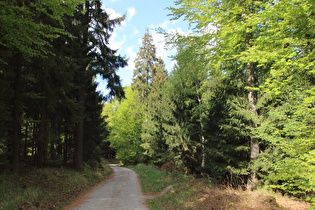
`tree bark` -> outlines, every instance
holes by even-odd
[[[66,166],[67,166],[68,160],[68,151],[69,133],[67,129],[66,128],[65,135],[65,136],[63,148],[63,165]]]
[[[79,113],[78,111],[79,118],[80,120],[76,123],[75,132],[75,140],[74,163],[74,168],[80,172],[83,168],[83,149],[84,133],[83,128],[84,130],[84,118],[85,96],[85,89],[86,77],[86,68],[90,62],[86,61],[88,62],[83,62],[83,66],[86,67],[81,69],[82,71],[78,79],[79,82],[78,99],[77,99],[80,106]],[[88,28],[90,21],[91,23],[90,10],[90,3],[91,2],[87,1],[82,5],[82,9],[85,13],[84,19],[82,21],[83,25],[87,27],[83,30],[82,39],[82,46],[87,47],[88,50],[89,31],[88,33],[89,26]],[[84,60],[86,59],[88,55],[88,51],[84,51],[78,56],[81,57],[83,61]]]
[[[206,142],[204,134],[204,128],[202,120],[202,112],[200,106],[201,108],[202,103],[202,99],[200,95],[198,93],[197,97],[199,108],[199,117],[200,123],[199,121],[200,127],[200,134],[201,150],[201,161],[202,175],[204,172],[205,167],[206,163],[206,160],[205,145]],[[199,87],[200,86],[196,85],[196,91],[198,91]]]
[[[79,171],[81,171],[83,168],[83,139],[84,131],[83,133],[84,125],[84,118],[83,120],[84,114],[84,104],[85,100],[84,98],[84,94],[83,90],[80,90],[79,97],[79,99],[78,100],[81,107],[80,108],[79,115],[81,119],[79,121],[76,125],[75,142],[74,164],[75,169]]]
[[[253,116],[257,116],[258,112],[257,114],[256,101],[257,101],[255,92],[252,88],[256,87],[255,86],[255,82],[254,73],[255,68],[254,63],[247,63],[246,66],[247,85],[249,88],[248,96],[248,100],[250,105],[250,112],[251,110]],[[259,154],[259,140],[256,138],[251,136],[250,139],[250,158],[253,160],[257,159]],[[254,190],[257,188],[258,182],[257,173],[256,171],[252,171],[249,178],[247,185],[247,189],[250,190]],[[257,128],[257,125],[253,120],[252,125],[253,128]]]
[[[28,152],[27,150],[28,146],[28,138],[29,126],[29,122],[26,122],[25,125],[25,129],[24,144],[24,151],[23,149],[24,153],[24,157],[26,157]]]
[[[20,141],[21,125],[20,126],[21,114],[21,88],[22,83],[21,85],[22,70],[21,59],[22,59],[20,55],[18,55],[18,62],[17,67],[15,70],[15,80],[13,86],[14,84],[13,90],[14,88],[14,96],[13,107],[12,116],[13,122],[12,129],[12,155],[11,153],[12,159],[12,171],[16,173],[18,173],[19,169]]]
[[[254,117],[258,115],[256,106],[257,98],[255,90],[252,88],[256,87],[255,74],[254,76],[255,69],[255,65],[253,62],[249,62],[247,63],[246,64],[246,71],[247,87],[249,87],[248,98],[248,99],[250,106],[250,110],[253,116]],[[254,160],[258,158],[259,152],[259,141],[257,138],[250,136],[250,156],[251,160]],[[250,190],[255,190],[257,187],[258,183],[257,172],[252,170],[247,184],[247,189]],[[248,48],[252,46],[251,42],[253,35],[252,33],[246,33],[246,47]],[[253,118],[252,125],[253,128],[257,128],[257,124]]]

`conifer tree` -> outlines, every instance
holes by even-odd
[[[77,46],[73,50],[73,58],[76,63],[75,70],[76,71],[75,84],[77,88],[76,93],[76,100],[80,107],[78,111],[79,120],[76,122],[74,165],[77,170],[81,170],[83,161],[84,127],[84,123],[86,116],[85,112],[87,92],[95,75],[99,74],[102,78],[107,80],[111,95],[115,95],[120,98],[124,95],[120,82],[119,76],[115,73],[119,67],[123,67],[128,64],[124,58],[116,54],[117,51],[109,48],[108,41],[111,33],[116,25],[121,23],[123,17],[121,18],[110,20],[108,14],[102,10],[100,0],[94,0],[92,1],[87,1],[83,4],[79,6],[74,17],[72,24],[74,24],[71,29],[72,34],[76,37],[70,40],[71,46]]]
[[[165,132],[163,128],[164,99],[163,95],[166,94],[163,90],[164,85],[168,79],[168,75],[163,62],[160,58],[155,66],[155,74],[152,79],[152,83],[151,90],[147,98],[148,103],[147,108],[147,116],[145,121],[143,122],[142,138],[145,143],[141,145],[146,149],[146,154],[150,156],[155,163],[159,163],[165,159],[165,153],[167,150],[165,140]]]
[[[138,91],[139,95],[139,99],[137,100],[141,103],[144,103],[147,108],[148,104],[148,99],[147,99],[152,87],[153,79],[156,73],[157,68],[159,68],[159,65],[163,65],[164,64],[160,62],[162,61],[156,57],[156,47],[154,46],[153,39],[152,35],[150,34],[148,30],[147,31],[143,38],[142,39],[142,44],[135,60],[135,68],[133,78],[133,88]]]
[[[206,157],[205,154],[205,145],[206,141],[205,136],[205,132],[203,119],[204,115],[204,108],[202,92],[201,92],[203,84],[206,80],[205,61],[202,56],[197,54],[198,49],[188,44],[186,45],[177,43],[178,53],[175,57],[177,64],[172,73],[166,87],[167,91],[166,94],[170,101],[172,101],[171,106],[165,106],[164,110],[170,109],[169,113],[164,122],[166,133],[166,142],[172,157],[179,168],[186,171],[186,173],[201,173],[205,166]]]
[[[146,154],[156,161],[159,162],[158,157],[161,158],[161,154],[165,151],[165,141],[162,126],[162,108],[161,104],[162,100],[162,87],[167,78],[167,72],[164,63],[161,58],[157,58],[156,52],[156,48],[154,44],[152,35],[147,31],[142,40],[142,44],[135,60],[135,67],[132,88],[139,93],[137,100],[139,104],[144,104],[144,120],[142,126],[143,128],[141,137],[145,143],[141,145],[146,149]]]

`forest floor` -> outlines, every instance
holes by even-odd
[[[155,168],[140,165],[135,167],[129,167],[138,173],[142,184],[142,188],[145,194],[154,194],[160,191],[167,186],[173,185],[169,192],[163,196],[149,201],[149,206],[153,209],[188,209],[227,210],[225,209],[234,210],[302,210],[314,209],[311,204],[295,198],[283,196],[279,194],[273,193],[266,190],[248,191],[241,189],[237,189],[227,186],[220,186],[211,184],[208,179],[200,179],[178,174],[162,172]]]
[[[103,164],[103,167],[93,169],[88,166],[84,166],[84,171],[78,172],[70,168],[58,167],[49,167],[35,168],[28,164],[22,164],[22,166],[19,174],[13,174],[8,168],[6,164],[0,164],[0,210],[10,210],[19,209],[23,210],[44,209],[62,209],[62,207],[67,205],[79,195],[85,191],[108,177],[112,174],[112,170],[107,164]]]

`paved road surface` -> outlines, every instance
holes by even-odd
[[[70,209],[79,210],[146,210],[148,209],[145,204],[145,196],[142,194],[138,178],[135,172],[129,169],[122,167],[115,167],[111,167],[115,173],[113,178],[86,195],[83,201],[78,203],[74,206],[70,207]]]

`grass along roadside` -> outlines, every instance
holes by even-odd
[[[143,192],[146,194],[155,194],[161,191],[166,187],[170,185],[173,185],[169,192],[163,196],[159,197],[148,202],[152,210],[167,209],[208,209],[206,210],[234,209],[259,210],[257,209],[272,210],[303,210],[312,209],[311,204],[292,198],[282,196],[277,194],[271,193],[265,190],[260,190],[252,192],[246,191],[239,189],[233,189],[229,187],[212,185],[207,179],[196,179],[190,176],[186,176],[176,173],[169,173],[160,171],[158,168],[141,165],[127,167],[138,173],[142,186]]]
[[[92,169],[86,165],[84,171],[79,172],[66,168],[59,168],[55,167],[47,168],[34,169],[22,174],[17,175],[7,171],[0,174],[0,209],[10,210],[17,209],[59,209],[68,204],[80,194],[97,183],[107,178],[112,173],[112,169],[108,165],[104,165],[102,169]]]
[[[168,186],[170,185],[174,185],[177,183],[181,183],[187,181],[190,177],[183,175],[179,173],[169,173],[161,171],[156,168],[151,166],[147,166],[143,164],[140,164],[136,166],[129,166],[127,167],[138,173],[140,180],[142,189],[144,194],[148,195],[152,195],[156,194],[160,192]]]

